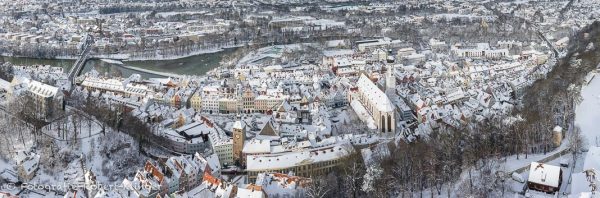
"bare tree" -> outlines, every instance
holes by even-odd
[[[586,147],[587,143],[586,144],[585,138],[584,140],[581,133],[581,129],[577,126],[575,126],[570,134],[569,133],[567,138],[569,142],[568,149],[572,152],[574,160],[576,159],[578,153],[581,149]]]
[[[310,198],[321,198],[326,197],[329,193],[331,189],[327,181],[324,176],[316,176],[318,177],[313,177],[308,185],[306,186],[305,191],[306,196]]]

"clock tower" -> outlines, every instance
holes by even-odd
[[[238,163],[243,165],[245,161],[243,158],[242,152],[244,145],[245,140],[246,138],[245,129],[245,125],[240,121],[236,121],[233,126],[233,160]]]

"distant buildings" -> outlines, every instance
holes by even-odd
[[[508,49],[491,49],[488,43],[479,43],[472,45],[466,45],[464,46],[460,45],[456,45],[452,46],[451,51],[452,54],[459,57],[472,58],[477,58],[498,59],[506,57],[510,54],[509,53]]]
[[[380,48],[385,48],[394,47],[401,44],[403,42],[399,40],[393,40],[389,38],[385,38],[368,40],[358,41],[355,43],[358,50],[362,52],[366,51],[367,50],[374,50]]]
[[[252,89],[248,88],[244,88],[244,92],[242,94],[242,112],[247,113],[253,113],[255,110],[255,94]]]
[[[194,93],[190,99],[190,103],[192,108],[197,111],[201,111],[202,109],[202,99],[201,92],[198,91]]]
[[[282,17],[276,17],[269,22],[268,25],[269,28],[279,30],[283,32],[295,32],[293,33],[307,32],[324,31],[336,28],[345,28],[346,24],[342,21],[336,21],[328,19],[317,19],[313,17],[309,16],[286,16]]]
[[[323,51],[323,55],[322,64],[329,67],[335,66],[339,66],[340,64],[339,65],[340,60],[344,60],[349,61],[352,56],[354,55],[354,51],[349,49],[339,49],[337,50],[329,50]]]

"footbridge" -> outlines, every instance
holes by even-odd
[[[84,67],[86,62],[89,60],[92,47],[95,41],[94,40],[93,36],[89,35],[87,35],[85,39],[84,43],[82,46],[82,51],[74,64],[71,68],[68,74],[68,79],[70,83],[72,86],[70,87],[74,87],[75,83],[75,78],[80,74]]]

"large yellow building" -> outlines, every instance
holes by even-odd
[[[197,111],[201,111],[202,109],[202,98],[201,93],[200,91],[196,91],[198,92],[194,93],[190,99],[190,101],[191,107]]]
[[[336,166],[340,165],[343,160],[354,152],[354,148],[349,141],[343,141],[338,143],[312,148],[296,149],[289,151],[277,153],[272,152],[268,154],[248,155],[246,157],[246,171],[248,175],[248,182],[252,183],[256,181],[256,178],[259,173],[273,173],[273,172],[286,174],[293,171],[296,176],[304,177],[308,177],[325,174],[333,170]]]

